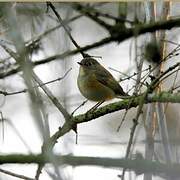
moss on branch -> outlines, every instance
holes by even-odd
[[[139,104],[143,95],[130,99],[125,99],[125,100],[112,103],[99,108],[96,110],[95,111],[82,114],[72,117],[71,121],[65,122],[63,126],[50,138],[49,143],[44,146],[49,149],[53,148],[53,147],[59,138],[68,132],[75,127],[76,124],[87,122],[93,120],[94,120],[107,114],[115,112],[120,110],[134,108],[132,107],[137,107]],[[162,92],[158,94],[149,94],[144,100],[144,104],[155,102],[163,102],[176,103],[180,103],[180,93],[173,94],[168,92]]]

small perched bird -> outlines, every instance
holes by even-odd
[[[102,102],[118,97],[120,98],[124,96],[129,96],[128,94],[124,92],[122,88],[109,71],[104,68],[99,62],[94,59],[90,57],[85,58],[81,60],[83,61],[77,63],[80,65],[79,73],[77,81],[78,87],[82,95],[89,100],[95,101],[98,102]]]

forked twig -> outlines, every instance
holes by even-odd
[[[33,86],[33,88],[41,87],[48,84],[53,83],[57,81],[60,81],[66,77],[68,73],[73,69],[71,67],[63,76],[53,80],[43,83],[42,84]],[[24,93],[28,92],[28,90],[26,87],[25,89],[18,91],[11,92],[3,91],[0,90],[0,94],[3,94],[5,96],[16,95],[17,94]]]

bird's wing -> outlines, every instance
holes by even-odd
[[[99,82],[113,90],[115,93],[115,94],[124,96],[128,96],[127,95],[123,90],[121,86],[119,84],[114,78],[111,74],[111,73],[106,70],[105,68],[101,67],[102,68],[98,71],[95,71],[95,76],[96,78]]]

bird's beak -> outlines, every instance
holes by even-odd
[[[82,63],[80,62],[76,62],[80,65],[82,65]]]

